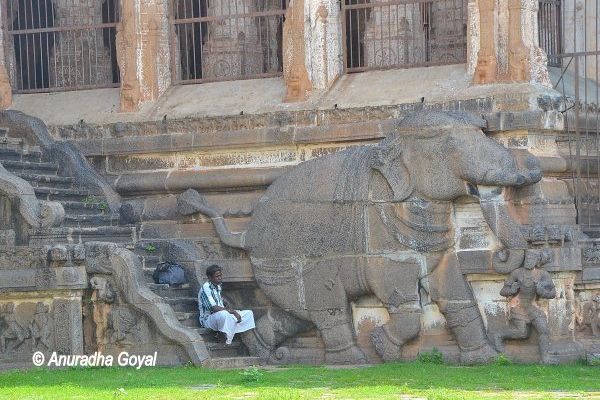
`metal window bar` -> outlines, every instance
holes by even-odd
[[[555,88],[563,94],[564,108],[563,112],[565,125],[564,134],[558,143],[563,155],[568,162],[568,174],[565,178],[574,195],[577,214],[577,222],[585,233],[593,237],[600,237],[600,92],[598,63],[600,63],[600,50],[598,42],[600,24],[597,13],[599,1],[594,4],[586,2],[580,4],[572,0],[563,0],[552,16],[556,31],[545,36],[551,38],[546,43],[553,43],[554,55],[549,50],[549,72]],[[554,1],[545,0],[554,7],[558,6]]]
[[[560,67],[560,62],[562,58],[555,56],[562,53],[562,31],[561,0],[539,0],[538,17],[538,23],[539,45],[541,49],[545,51],[548,56],[548,65],[554,67]]]
[[[170,20],[171,27],[171,44],[173,84],[187,84],[281,76],[283,72],[282,51],[282,42],[283,24],[288,0],[172,0]]]
[[[566,178],[575,198],[575,205],[577,213],[577,222],[582,228],[584,232],[596,237],[600,237],[600,111],[598,78],[599,74],[597,64],[590,75],[585,60],[589,58],[599,61],[600,51],[596,51],[568,53],[557,55],[562,64],[561,73],[554,85],[555,89],[563,92],[564,106],[563,112],[565,124],[564,134],[558,143],[566,143],[569,149],[563,149],[563,156],[567,161],[569,173]]]
[[[112,87],[119,87],[120,75],[117,63],[115,38],[117,25],[119,21],[119,0],[88,0],[69,5],[55,0],[8,0],[2,5],[6,20],[7,48],[12,52],[10,74],[14,93],[31,93],[65,91]]]
[[[407,68],[426,66],[458,64],[466,62],[467,0],[341,0],[342,28],[344,37],[343,44],[345,72],[350,73],[376,69]]]

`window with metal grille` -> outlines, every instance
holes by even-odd
[[[19,93],[62,91],[106,87],[119,87],[119,72],[117,63],[115,42],[116,26],[119,20],[119,7],[118,0],[8,0],[3,4],[8,36],[9,62],[13,91]]]
[[[600,238],[600,50],[598,46],[600,35],[600,27],[597,2],[570,0],[540,0],[538,16],[540,39],[540,47],[548,53],[549,75],[554,88],[563,95],[562,111],[564,126],[564,134],[557,139],[557,147],[560,154],[567,162],[567,170],[561,178],[567,182],[575,201],[577,223],[585,234],[594,238]]]
[[[174,83],[192,83],[265,77],[281,75],[283,70],[282,57],[282,34],[286,0],[172,0],[171,23],[173,27],[172,36],[172,60],[174,76]]]
[[[357,72],[372,69],[399,68],[466,63],[467,0],[382,0],[341,0],[344,36],[344,64],[346,72]]]
[[[562,39],[561,26],[561,0],[540,0],[538,11],[538,23],[539,45],[541,49],[545,51],[548,56],[548,65],[560,67],[561,58],[556,56],[562,52],[561,37]]]

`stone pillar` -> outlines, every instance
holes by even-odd
[[[308,18],[305,18],[305,33],[309,33],[306,41],[308,50],[305,59],[310,79],[315,90],[323,90],[329,88],[339,75],[343,74],[342,34],[340,10],[338,1],[332,0],[305,0],[304,9]]]
[[[117,55],[121,76],[121,112],[136,112],[143,103],[155,101],[170,85],[169,39],[168,0],[130,0],[121,2],[122,11],[121,20],[117,29]]]
[[[8,72],[8,66],[7,68],[8,61],[6,57],[5,49],[7,45],[5,42],[6,37],[3,29],[0,28],[0,109],[6,109],[11,105],[12,101],[12,89]],[[0,21],[4,21],[6,19],[5,12],[5,8],[0,5]]]
[[[479,45],[475,71],[474,76],[474,83],[479,84],[491,83],[497,81],[497,60],[496,49],[495,26],[495,19],[496,1],[492,0],[478,0],[478,6],[479,26],[472,31],[479,32]],[[472,18],[470,13],[469,20]]]
[[[284,77],[287,88],[286,101],[301,101],[306,100],[312,90],[326,90],[343,71],[342,40],[341,18],[338,2],[331,0],[292,0],[289,4],[283,31],[283,61]]]
[[[469,33],[479,32],[479,43],[478,54],[475,67],[469,66],[468,71],[474,70],[473,83],[478,84],[509,82],[521,82],[540,83],[550,87],[550,81],[548,76],[546,55],[539,47],[537,18],[538,0],[511,0],[498,2],[494,0],[478,0],[478,7],[469,7],[470,11],[478,12],[478,15],[469,15]],[[469,59],[470,63],[474,62],[475,58],[471,52]],[[477,46],[470,42],[470,49],[474,51]]]
[[[304,17],[305,0],[290,0],[285,17],[283,32],[283,71],[287,89],[285,100],[287,102],[303,101],[307,99],[312,89],[312,84],[309,78],[305,62],[306,57],[305,46]]]
[[[53,305],[54,334],[56,339],[56,351],[62,354],[83,354],[83,333],[82,312],[81,295],[79,292],[78,295],[67,299],[55,299]]]

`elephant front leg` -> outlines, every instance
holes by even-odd
[[[383,258],[372,257],[369,261],[369,266],[366,274],[370,289],[380,301],[384,304],[388,311],[390,319],[387,323],[374,329],[371,335],[375,349],[385,362],[400,359],[403,345],[419,335],[421,324],[421,309],[419,301],[418,283],[421,272],[421,266],[416,262],[398,262]]]
[[[491,361],[497,354],[488,341],[482,318],[470,288],[459,269],[456,254],[452,252],[444,255],[432,274],[428,275],[428,281],[431,298],[435,301],[446,319],[448,327],[453,334],[461,351],[461,363],[467,364],[484,363]]]

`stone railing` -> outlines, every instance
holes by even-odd
[[[118,212],[121,202],[120,195],[98,174],[74,145],[70,143],[56,140],[49,134],[48,129],[44,122],[37,118],[29,116],[21,112],[12,110],[0,112],[0,127],[8,128],[12,136],[23,138],[29,144],[41,146],[44,152],[59,164],[61,172],[73,177],[75,182],[90,190],[100,192],[106,199],[111,211]]]
[[[0,163],[0,197],[5,197],[12,201],[16,201],[19,213],[29,226],[36,228],[46,228],[60,225],[64,219],[64,210],[62,205],[57,202],[38,200],[35,194],[34,189],[27,181],[9,172]]]
[[[127,346],[127,350],[139,352],[152,350],[157,351],[160,364],[178,364],[189,361],[196,365],[200,365],[209,358],[208,350],[201,336],[193,330],[184,328],[179,322],[171,306],[161,297],[152,292],[143,282],[141,265],[139,257],[130,251],[120,247],[113,243],[97,242],[89,242],[85,244],[87,274],[91,277],[90,283],[95,292],[92,296],[94,324],[96,328],[96,338],[98,349],[107,353]],[[178,348],[183,348],[188,360],[180,360]]]

